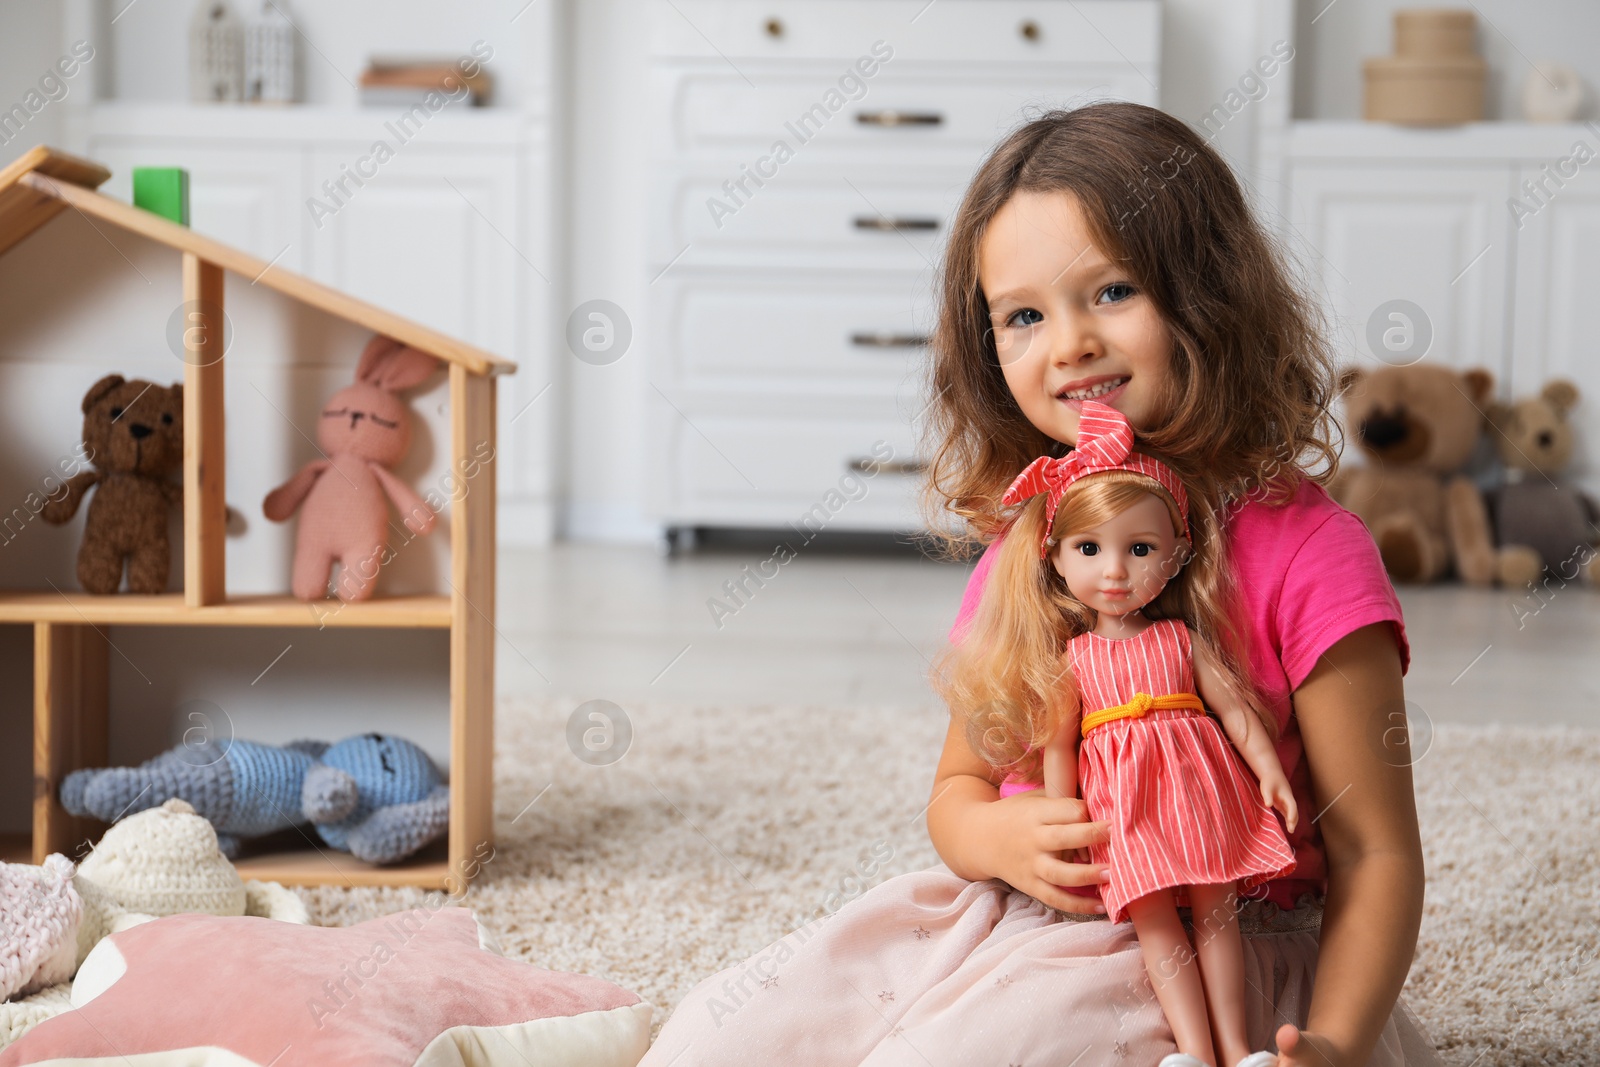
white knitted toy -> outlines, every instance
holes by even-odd
[[[29,994],[69,979],[78,967],[75,951],[84,905],[73,885],[73,863],[63,855],[52,853],[41,867],[27,864],[0,864],[0,931],[5,932],[0,942],[0,1001]]]
[[[310,922],[305,906],[295,894],[277,883],[242,880],[232,864],[219,852],[215,830],[186,801],[172,798],[159,807],[140,812],[112,826],[72,875],[71,862],[57,855],[72,881],[65,887],[80,904],[81,918],[59,948],[68,964],[53,982],[67,983],[94,945],[110,934],[159,917],[183,913],[205,913],[228,916],[253,915],[301,924]],[[60,984],[18,1001],[0,1004],[0,1048],[20,1037],[31,1026],[70,1007],[68,984]],[[12,929],[9,919],[0,931],[0,960],[10,960]],[[43,868],[15,865],[25,871],[61,870],[60,866]]]

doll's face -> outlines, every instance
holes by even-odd
[[[1148,492],[1135,504],[1095,528],[1063,537],[1051,554],[1051,561],[1075,598],[1098,612],[1119,616],[1143,607],[1157,596],[1169,580],[1177,574],[1189,551],[1188,541],[1173,533],[1171,516],[1163,500]]]
[[[1008,387],[1029,423],[1058,442],[1076,445],[1079,415],[1085,399],[1095,399],[1121,411],[1135,429],[1147,428],[1159,415],[1159,400],[1168,381],[1173,344],[1170,331],[1151,300],[1128,277],[1126,268],[1095,246],[1077,198],[1065,192],[1018,192],[995,214],[986,229],[979,248],[979,281],[989,307],[997,354]],[[1106,394],[1082,395],[1108,386]]]

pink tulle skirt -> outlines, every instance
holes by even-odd
[[[1064,914],[996,879],[970,883],[940,865],[883,882],[832,915],[793,932],[745,961],[705,978],[681,999],[640,1067],[731,1067],[780,1062],[788,1067],[940,1067],[984,1063],[1072,1064],[1076,1067],[1151,1067],[1177,1047],[1150,983],[1132,925]],[[1270,1050],[1279,1025],[1307,1022],[1317,958],[1319,908],[1307,899],[1299,909],[1282,913],[1262,902],[1250,902],[1241,913],[1250,1046]],[[1382,1031],[1370,1067],[1444,1067],[1426,1030],[1401,1000]]]

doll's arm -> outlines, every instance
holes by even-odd
[[[1064,723],[1054,734],[1042,753],[1043,776],[1046,795],[1053,798],[1076,798],[1078,791],[1078,752],[1076,723]]]
[[[433,529],[437,521],[437,515],[411,487],[378,463],[370,463],[371,468],[401,516],[406,527],[418,535],[425,535]]]
[[[1303,1041],[1280,1058],[1281,1067],[1323,1066],[1350,1067],[1366,1064],[1393,1011],[1413,959],[1423,909],[1425,876],[1409,752],[1373,742],[1381,734],[1387,741],[1394,724],[1405,722],[1405,703],[1398,647],[1392,623],[1378,622],[1353,631],[1328,649],[1292,697],[1315,802],[1323,810],[1316,820],[1325,848],[1328,872],[1327,913],[1323,923],[1312,999]],[[1326,1058],[1309,1050],[1322,1042],[1334,1053]],[[1278,1046],[1287,1045],[1288,1027],[1279,1027]]]
[[[1247,704],[1236,694],[1214,662],[1208,649],[1191,630],[1194,676],[1202,700],[1219,721],[1226,734],[1259,780],[1263,801],[1283,813],[1288,830],[1293,831],[1298,823],[1297,805],[1282,765],[1267,731]]]
[[[71,520],[88,490],[102,478],[101,474],[93,469],[78,473],[64,483],[65,492],[59,497],[51,496],[39,514],[49,523],[59,525]]]
[[[271,521],[282,522],[290,518],[303,502],[317,480],[332,464],[327,459],[317,459],[308,463],[288,481],[268,494],[263,505],[264,514]]]

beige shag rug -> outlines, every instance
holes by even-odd
[[[832,906],[878,880],[937,863],[921,814],[946,725],[941,710],[894,708],[632,706],[625,709],[634,735],[625,756],[610,766],[586,765],[568,747],[568,721],[574,702],[504,703],[497,721],[497,843],[495,855],[463,899],[496,934],[504,953],[548,968],[595,974],[635,991],[654,1005],[656,1030],[694,983],[779,939],[836,893]],[[1595,938],[1600,916],[1600,732],[1440,726],[1414,769],[1428,876],[1426,915],[1405,995],[1451,1064],[1475,1067],[1600,1063],[1600,979]],[[319,924],[347,925],[422,902],[417,889],[299,889]]]

